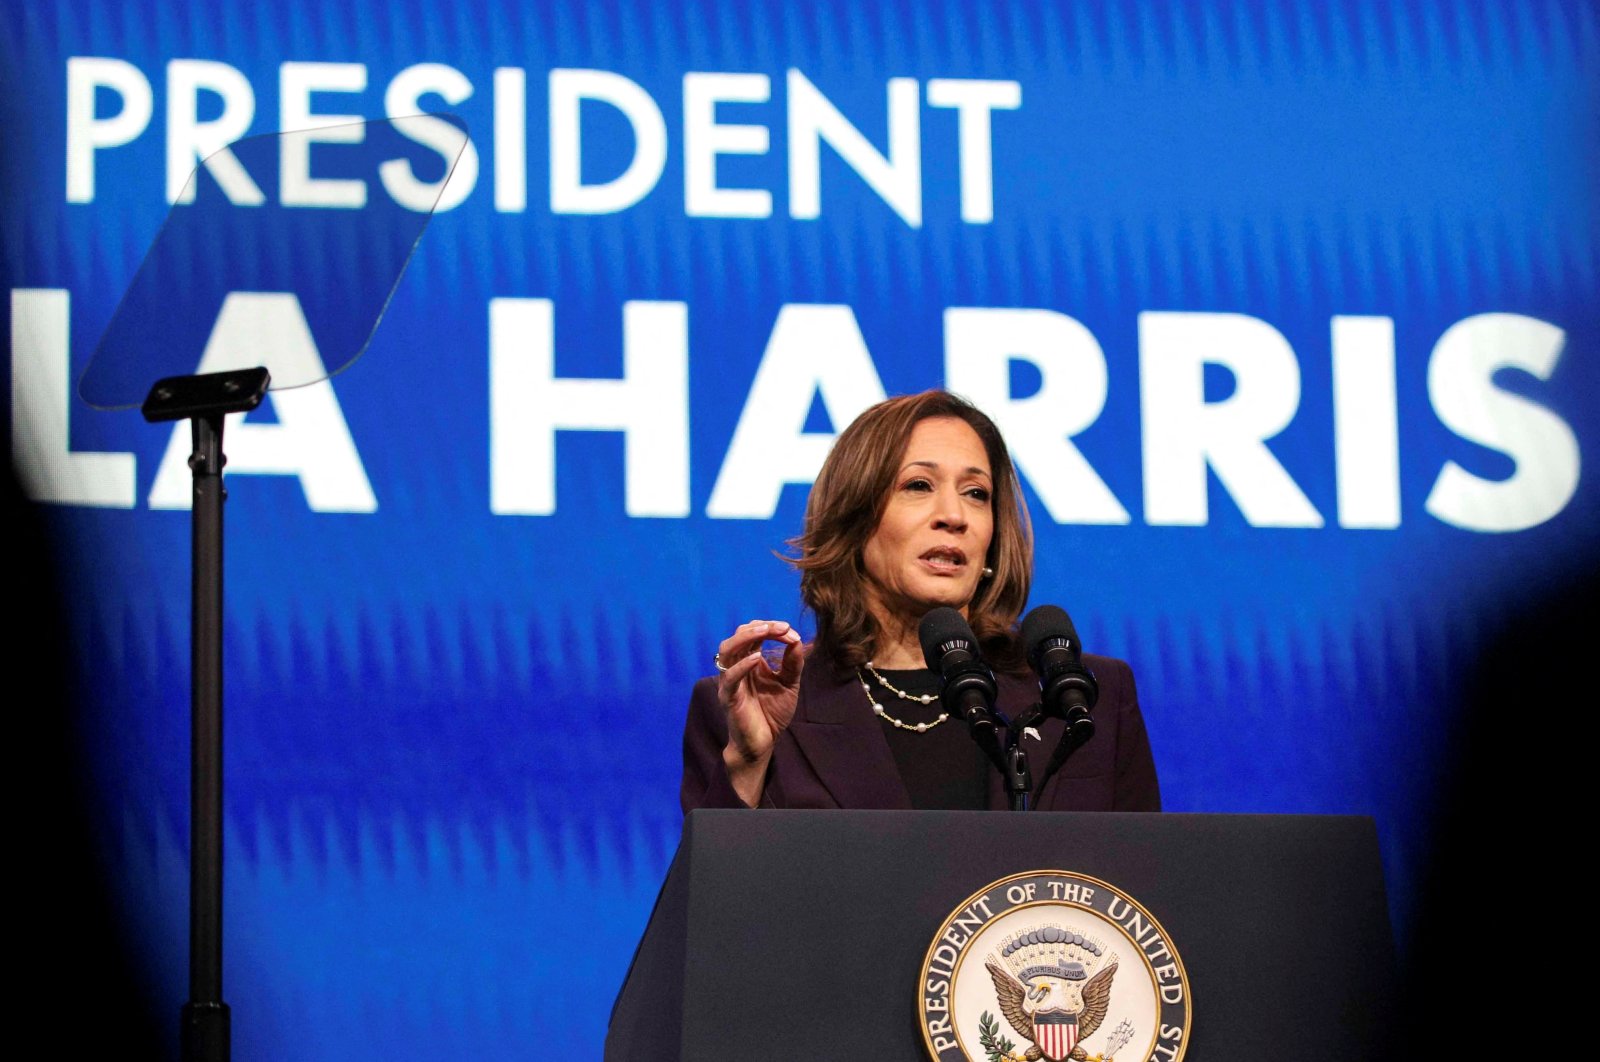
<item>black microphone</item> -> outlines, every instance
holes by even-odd
[[[1029,663],[1040,679],[1044,714],[1064,720],[1073,742],[1079,745],[1094,734],[1094,724],[1090,714],[1098,698],[1098,686],[1093,674],[1081,663],[1080,646],[1074,625],[1066,612],[1053,604],[1035,607],[1024,619],[1020,630]]]
[[[972,736],[987,751],[993,750],[992,755],[999,756],[994,711],[998,690],[992,672],[979,655],[975,637],[960,613],[950,607],[939,607],[923,616],[919,629],[919,639],[927,666],[941,677],[941,698],[945,710],[964,719]]]

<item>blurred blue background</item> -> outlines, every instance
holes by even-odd
[[[449,109],[473,139],[366,355],[327,385],[277,395],[230,437],[227,616],[227,986],[239,1059],[590,1057],[678,837],[679,736],[689,688],[727,630],[753,615],[800,619],[794,575],[771,552],[800,529],[808,455],[865,400],[945,384],[948,357],[998,388],[980,403],[1011,424],[1037,534],[1035,601],[1066,606],[1090,650],[1131,660],[1171,811],[1359,813],[1377,818],[1398,939],[1404,950],[1461,699],[1489,624],[1594,566],[1600,317],[1600,14],[1588,3],[904,4],[392,2],[373,7],[41,1],[0,12],[0,236],[14,462],[64,558],[63,592],[101,851],[158,996],[181,1002],[186,958],[188,530],[183,442],[129,412],[101,413],[68,396],[188,174],[200,137]],[[308,325],[289,338],[336,333],[341,263],[283,253],[247,264],[220,238],[202,272],[227,290],[297,291]],[[197,206],[246,227],[290,214],[348,218],[348,208],[286,203],[285,180],[253,163],[262,206],[207,173]],[[555,376],[646,381],[596,398],[636,418],[632,446],[575,390],[543,385],[533,356],[552,339]],[[978,341],[1031,320],[1045,339],[979,356],[951,339],[962,308],[1053,312],[981,319]],[[310,173],[363,181],[374,209],[396,198],[348,143],[314,148]],[[197,366],[214,321],[173,292],[174,358]],[[1507,661],[1509,708],[1558,726],[1563,705],[1519,704]],[[747,216],[707,216],[716,188],[767,191],[731,201]],[[711,118],[684,103],[689,83],[722,97]],[[554,137],[552,111],[578,119],[582,146]],[[570,107],[556,84],[604,96]]]

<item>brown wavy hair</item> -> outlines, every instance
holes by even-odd
[[[1005,671],[1025,666],[1013,627],[1029,595],[1032,576],[1032,526],[1003,437],[990,418],[964,399],[946,391],[934,390],[888,399],[866,410],[840,434],[810,490],[803,533],[787,543],[797,554],[784,558],[799,571],[802,601],[818,620],[815,646],[839,666],[856,668],[872,658],[881,631],[868,606],[864,548],[882,520],[905,448],[916,425],[925,419],[950,417],[968,424],[982,441],[993,474],[992,511],[995,528],[984,563],[995,575],[981,581],[967,610],[969,623],[990,665]]]

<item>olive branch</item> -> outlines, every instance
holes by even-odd
[[[1001,1035],[997,1020],[987,1011],[983,1011],[979,1023],[979,1042],[986,1054],[989,1062],[1001,1062],[1004,1057],[1009,1056],[1015,1045],[1010,1039]]]

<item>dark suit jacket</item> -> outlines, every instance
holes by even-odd
[[[760,806],[786,808],[911,809],[911,804],[880,722],[869,709],[854,671],[836,669],[831,663],[815,657],[803,669],[795,717],[775,746]],[[1034,806],[1042,810],[1160,811],[1159,785],[1130,667],[1121,660],[1085,654],[1084,661],[1099,682],[1100,695],[1094,713],[1096,733],[1034,797]],[[716,678],[698,680],[691,697],[684,738],[684,769],[680,797],[684,812],[700,807],[741,808],[746,806],[731,786],[721,755],[727,741],[726,715],[716,697]],[[1001,674],[999,708],[1012,718],[1038,699],[1038,682]],[[1050,719],[1041,728],[1040,741],[1025,739],[1035,780],[1042,776],[1062,731],[1062,722]],[[1009,805],[998,770],[990,777],[989,808],[1002,811]]]

